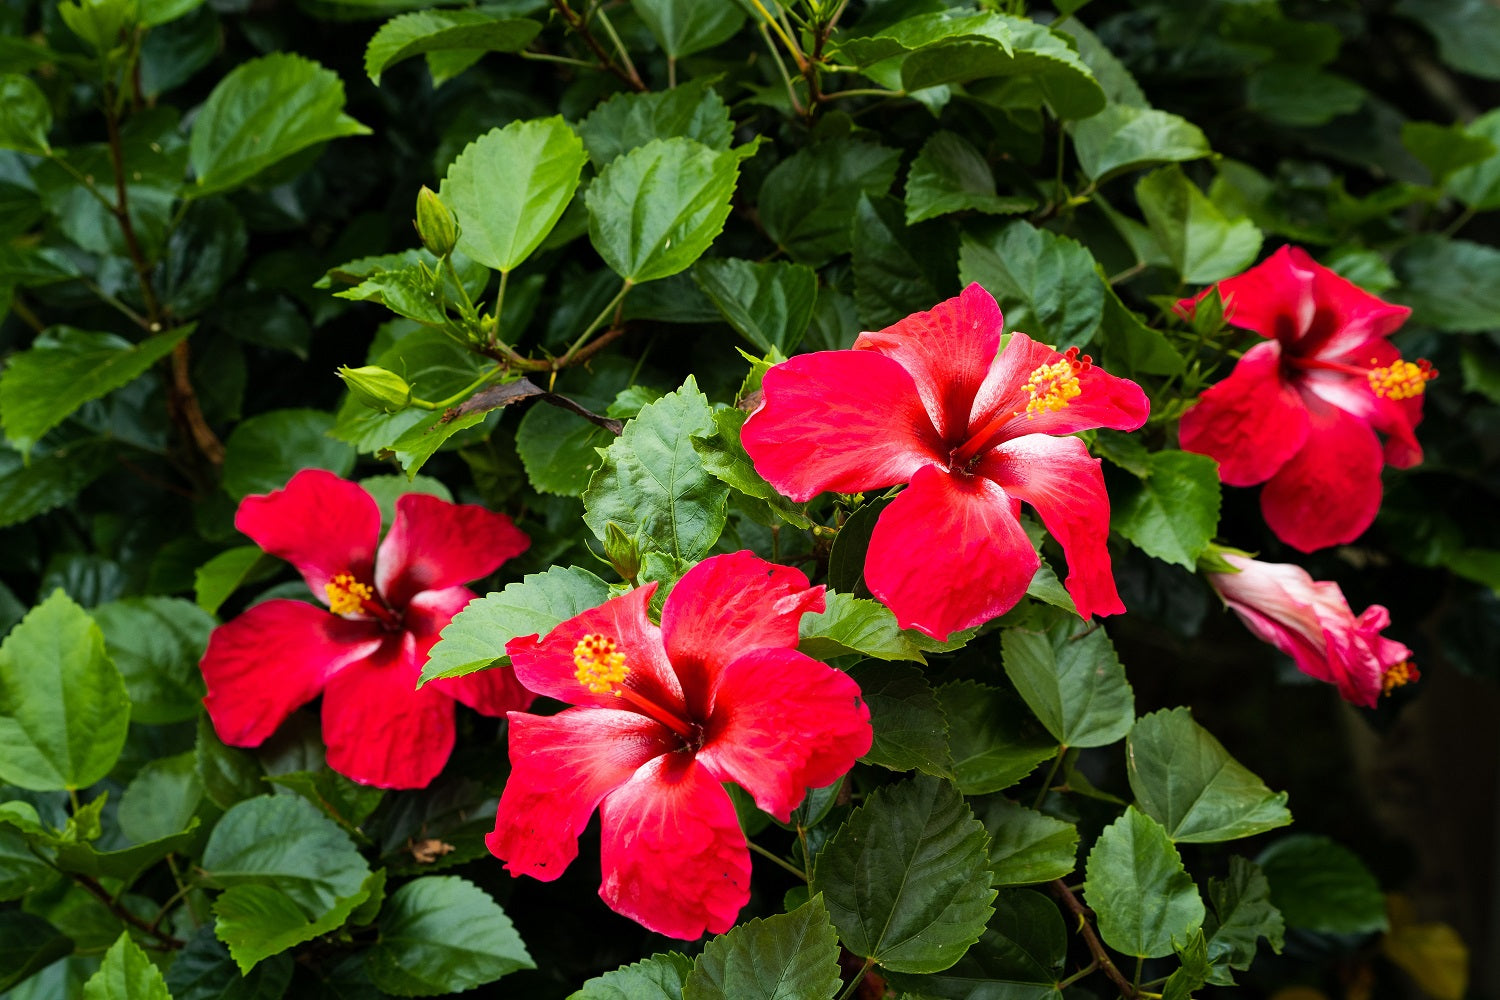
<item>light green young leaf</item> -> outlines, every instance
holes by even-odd
[[[1202,927],[1206,910],[1196,886],[1183,867],[1181,858],[1161,825],[1132,806],[1100,834],[1087,860],[1084,899],[1097,915],[1100,935],[1109,946],[1128,955],[1147,958],[1164,957],[1173,953],[1174,941],[1183,941]]]
[[[631,6],[668,56],[674,60],[715,46],[731,38],[744,22],[745,12],[736,3],[703,3],[698,0],[631,0]]]
[[[1249,218],[1230,218],[1201,192],[1177,166],[1170,166],[1153,172],[1140,180],[1136,187],[1137,200],[1149,226],[1176,271],[1189,283],[1210,283],[1240,272],[1253,262],[1261,246],[1261,232]]]
[[[19,74],[8,73],[0,76],[0,149],[10,149],[32,154],[43,154],[50,150],[47,135],[53,124],[52,111],[45,95],[31,79]]]
[[[383,992],[399,996],[424,996],[465,991],[535,965],[505,912],[482,890],[461,877],[434,876],[415,879],[400,887],[380,910],[379,938],[363,959],[372,982]]]
[[[912,163],[905,188],[905,222],[910,225],[939,216],[967,210],[990,214],[1005,215],[1027,211],[1036,206],[1035,200],[1027,197],[998,195],[993,172],[981,153],[956,133],[940,129],[928,139]]]
[[[763,502],[765,507],[779,519],[801,530],[811,527],[812,523],[804,513],[806,507],[786,498],[760,476],[741,444],[741,428],[748,415],[742,409],[726,408],[712,413],[717,434],[709,437],[693,437],[693,446],[707,471],[739,493]]]
[[[1447,179],[1446,189],[1466,205],[1478,211],[1491,210],[1500,206],[1500,152],[1479,163],[1456,170]],[[1470,122],[1464,129],[1469,136],[1486,141],[1500,151],[1500,107],[1482,115]]]
[[[374,84],[379,85],[381,74],[391,66],[419,54],[455,50],[515,52],[525,48],[541,30],[541,22],[525,19],[497,18],[478,10],[427,10],[413,12],[395,17],[380,27],[367,46],[364,59],[366,73]]]
[[[194,590],[196,604],[209,614],[214,614],[228,597],[243,583],[253,575],[259,566],[270,564],[272,557],[268,557],[258,546],[247,545],[234,547],[216,555],[196,570]]]
[[[1498,153],[1496,145],[1487,138],[1474,134],[1462,124],[1443,126],[1430,122],[1405,122],[1401,130],[1401,142],[1431,173],[1434,186],[1443,187],[1448,177],[1456,171],[1482,163]]]
[[[727,105],[712,88],[710,78],[699,78],[665,91],[642,93],[619,93],[598,106],[576,126],[593,164],[601,169],[619,156],[655,139],[681,137],[692,139],[717,150],[729,150],[733,140],[733,129]]]
[[[1120,173],[1168,162],[1193,160],[1211,155],[1212,151],[1203,132],[1189,121],[1169,112],[1117,103],[1092,116],[1071,124],[1075,152],[1085,175],[1097,185]]]
[[[1028,706],[1059,744],[1080,747],[1106,746],[1125,736],[1134,722],[1134,695],[1104,628],[1067,618],[1041,632],[1014,627],[1002,633],[1003,668]]]
[[[108,950],[98,971],[83,986],[83,1000],[172,1000],[161,973],[142,949],[124,932]]]
[[[809,901],[788,913],[750,920],[709,941],[684,982],[683,1000],[831,1000],[841,987],[838,939],[820,895],[814,895]]]
[[[926,664],[925,656],[910,634],[901,629],[889,609],[875,601],[855,598],[849,595],[830,591],[825,594],[826,608],[825,612],[803,615],[799,627],[799,650],[812,657],[822,659],[853,653],[884,660],[903,660]]]
[[[1148,459],[1150,474],[1112,495],[1111,527],[1149,555],[1191,570],[1217,531],[1221,499],[1221,491],[1216,462],[1206,456],[1180,451],[1151,452]]]
[[[57,6],[57,11],[66,26],[97,55],[104,56],[125,44],[124,34],[135,26],[139,13],[138,0],[62,0]]]

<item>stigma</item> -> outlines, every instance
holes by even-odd
[[[1033,419],[1037,413],[1055,412],[1065,409],[1071,401],[1083,393],[1078,376],[1089,369],[1093,360],[1087,355],[1080,356],[1078,347],[1070,347],[1058,361],[1040,366],[1033,371],[1022,388],[1030,395],[1025,410],[1028,419]]]
[[[618,698],[622,692],[615,689],[623,683],[629,672],[625,654],[618,651],[614,640],[598,633],[591,633],[584,636],[574,647],[575,678],[593,694],[613,693]]]
[[[369,585],[358,581],[351,573],[339,573],[324,585],[328,597],[330,609],[333,613],[341,615],[363,613],[366,609],[367,602],[371,602],[374,597],[373,588]]]
[[[1382,683],[1383,694],[1388,696],[1397,688],[1420,679],[1421,675],[1415,664],[1409,661],[1402,661],[1386,669],[1383,676]]]
[[[1367,376],[1372,390],[1378,397],[1402,400],[1422,395],[1427,382],[1437,377],[1439,373],[1426,359],[1420,359],[1415,363],[1399,359],[1388,366],[1377,366],[1373,357]]]

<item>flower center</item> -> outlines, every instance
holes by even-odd
[[[341,615],[363,613],[367,603],[373,603],[374,591],[370,585],[360,582],[350,573],[339,573],[324,585],[329,601],[331,611]]]
[[[1409,661],[1402,661],[1386,669],[1384,674],[1382,684],[1384,694],[1389,695],[1397,688],[1420,679],[1421,675],[1416,666]]]
[[[1081,395],[1082,391],[1078,376],[1091,366],[1092,360],[1089,355],[1080,356],[1078,347],[1070,347],[1059,361],[1040,366],[1032,372],[1027,382],[1021,387],[1030,395],[1025,410],[1028,419],[1033,419],[1038,412],[1056,412],[1066,408],[1073,399]]]
[[[1439,372],[1425,359],[1420,359],[1415,363],[1399,359],[1389,366],[1375,366],[1376,359],[1371,358],[1372,367],[1367,374],[1369,384],[1377,396],[1397,400],[1403,400],[1424,394],[1426,382],[1438,377]]]
[[[698,740],[697,727],[682,718],[675,712],[659,704],[628,685],[627,680],[630,673],[626,655],[618,650],[615,640],[599,633],[590,633],[583,636],[574,647],[575,676],[581,685],[594,694],[610,694],[623,699],[690,742]]]

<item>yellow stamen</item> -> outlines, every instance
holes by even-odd
[[[1367,374],[1370,385],[1377,396],[1397,400],[1403,400],[1424,394],[1426,382],[1438,377],[1438,373],[1427,360],[1421,359],[1415,363],[1399,359],[1388,366],[1375,366],[1376,359],[1371,358],[1372,367]]]
[[[1083,393],[1078,376],[1090,366],[1091,358],[1086,355],[1079,359],[1077,347],[1068,350],[1060,360],[1039,367],[1033,371],[1023,389],[1030,397],[1025,410],[1028,419],[1033,419],[1037,413],[1059,411],[1066,408],[1071,400]]]
[[[591,692],[597,694],[614,693],[617,698],[622,693],[614,688],[622,683],[629,672],[624,653],[618,652],[614,640],[600,634],[591,633],[584,636],[574,647],[575,676],[580,683]]]
[[[370,585],[357,581],[353,574],[341,573],[325,584],[325,590],[328,596],[331,611],[339,615],[360,613],[364,611],[366,602],[373,600],[374,592]]]
[[[1384,694],[1389,696],[1394,689],[1420,679],[1421,673],[1414,664],[1409,661],[1401,661],[1385,671],[1382,684]]]

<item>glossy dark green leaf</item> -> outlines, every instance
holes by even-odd
[[[541,22],[526,19],[493,17],[479,10],[427,10],[401,15],[385,23],[368,43],[364,58],[365,71],[373,83],[379,86],[381,74],[392,65],[421,54],[454,50],[516,52],[526,47],[541,30]]]
[[[1280,954],[1283,946],[1284,922],[1280,911],[1272,904],[1270,886],[1261,868],[1239,855],[1230,858],[1229,874],[1226,879],[1209,878],[1208,893],[1214,911],[1206,918],[1204,930],[1208,937],[1207,955],[1218,966],[1225,965],[1238,970],[1248,970],[1255,957],[1259,939],[1264,938],[1275,953]],[[1228,985],[1229,975],[1220,967],[1208,979],[1219,985]]]
[[[1475,242],[1430,235],[1419,237],[1406,245],[1393,261],[1393,266],[1402,283],[1397,298],[1413,308],[1413,321],[1456,332],[1479,332],[1500,327],[1500,290],[1487,278],[1500,263],[1500,250]]]
[[[826,595],[826,610],[821,613],[803,615],[799,628],[799,650],[820,660],[855,653],[882,660],[905,660],[925,664],[926,659],[913,634],[901,629],[889,609],[875,601],[854,598],[848,595],[830,591]]]
[[[1198,127],[1180,116],[1154,109],[1115,103],[1095,115],[1074,123],[1071,127],[1074,149],[1084,174],[1097,185],[1120,173],[1168,162],[1193,160],[1212,155],[1209,143]]]
[[[577,129],[594,165],[601,169],[619,156],[658,138],[686,137],[717,150],[727,150],[732,143],[733,131],[728,108],[706,78],[699,78],[665,91],[616,94],[596,108],[578,124]]]
[[[675,59],[707,49],[726,41],[738,31],[745,18],[745,12],[736,4],[706,4],[691,0],[631,0],[632,7],[668,56]]]
[[[59,846],[56,851],[55,864],[63,871],[84,875],[94,879],[114,879],[128,886],[147,869],[161,861],[170,854],[180,853],[191,847],[198,839],[197,828],[199,822],[194,818],[179,832],[140,844],[115,850],[101,850],[88,843],[70,843]]]
[[[750,920],[709,941],[684,983],[683,1000],[832,1000],[841,987],[838,939],[820,895],[814,895],[808,902],[790,912],[761,919]]]
[[[51,149],[47,137],[53,122],[53,116],[46,96],[32,80],[20,74],[8,73],[0,76],[0,149],[13,149],[24,153],[41,154]]]
[[[201,313],[218,300],[221,291],[239,269],[245,257],[248,237],[245,222],[226,198],[211,198],[192,202],[167,238],[166,250],[154,276],[161,300],[179,316],[191,316]]]
[[[6,823],[0,823],[0,901],[16,900],[44,889],[53,884],[59,877],[55,869],[34,851],[27,836],[19,830]]]
[[[400,996],[423,996],[464,991],[496,980],[516,970],[536,967],[506,914],[485,892],[460,877],[434,876],[413,880],[398,888],[382,909],[379,922],[380,937],[364,958],[371,981],[383,992]]]
[[[243,977],[227,949],[214,935],[211,928],[204,927],[192,936],[173,962],[164,979],[174,1000],[280,1000],[285,994],[293,976],[294,964],[291,956],[281,955],[265,960]]]
[[[1183,867],[1181,859],[1162,825],[1131,806],[1126,813],[1102,832],[1087,859],[1084,899],[1097,915],[1099,932],[1105,943],[1120,952],[1138,957],[1157,958],[1173,954],[1174,940],[1183,941],[1202,926],[1206,911],[1196,886]]]
[[[1016,221],[984,238],[964,235],[960,253],[960,278],[963,283],[978,282],[994,295],[1004,315],[1007,329],[1026,331],[1030,337],[1060,348],[1089,345],[1097,332],[1103,312],[1105,292],[1090,252],[1074,240]]]
[[[942,777],[952,777],[953,763],[948,746],[948,726],[942,706],[922,672],[909,664],[866,661],[851,668],[850,673],[860,685],[861,695],[870,709],[874,738],[871,748],[861,759],[866,762],[897,771],[917,770]]]
[[[674,952],[657,954],[585,982],[581,988],[570,996],[568,1000],[681,1000],[684,983],[693,966],[693,960]]]
[[[894,181],[900,158],[899,151],[868,142],[844,138],[833,138],[805,147],[773,167],[760,188],[759,203],[760,218],[769,236],[797,262],[817,267],[852,248],[852,217],[861,195],[879,197],[887,192]]]
[[[198,718],[195,748],[195,771],[208,798],[218,807],[226,809],[238,802],[264,794],[268,791],[261,766],[254,757],[242,750],[227,746],[216,735],[211,721],[206,713]]]
[[[1112,287],[1106,283],[1100,334],[1101,366],[1118,377],[1130,377],[1143,374],[1170,375],[1179,373],[1186,367],[1183,358],[1161,332],[1147,325],[1138,314],[1126,307]]]
[[[928,139],[911,164],[905,188],[905,222],[910,225],[943,215],[966,211],[1003,215],[1028,211],[1036,206],[1035,199],[1017,195],[999,196],[991,167],[980,152],[954,131],[939,130]]]
[[[282,409],[267,412],[241,422],[227,440],[222,483],[224,490],[236,500],[253,493],[263,494],[283,488],[294,474],[304,468],[323,468],[343,477],[353,469],[355,455],[351,447],[328,436],[335,419],[327,412],[305,409]]]
[[[893,198],[860,196],[853,218],[853,268],[855,280],[855,300],[862,323],[868,329],[882,329],[917,311],[925,311],[942,297],[938,289],[951,281],[953,250],[950,234],[940,227],[908,228],[903,220],[901,206]]]
[[[0,990],[8,989],[73,951],[74,943],[45,920],[31,914],[15,910],[0,911]]]
[[[817,293],[817,275],[810,267],[786,262],[757,263],[733,258],[705,258],[698,261],[692,272],[694,280],[711,300],[728,323],[762,352],[779,351],[785,356],[793,352],[809,325]]]
[[[1179,167],[1173,166],[1157,170],[1143,178],[1136,185],[1136,197],[1149,226],[1176,271],[1188,283],[1209,283],[1241,272],[1255,260],[1261,245],[1261,232],[1249,218],[1232,218],[1207,198]]]
[[[108,653],[123,676],[131,700],[133,721],[159,725],[194,718],[200,709],[204,688],[198,665],[215,622],[212,616],[192,603],[178,598],[151,597],[128,599],[99,606],[92,614],[104,634]]]
[[[1059,1000],[1068,937],[1058,906],[1041,893],[1025,890],[1003,890],[995,901],[995,914],[979,941],[949,970],[922,977],[898,974],[888,977],[891,984],[908,992],[904,995],[947,1000]]]
[[[396,314],[426,325],[443,327],[448,321],[446,300],[441,291],[441,282],[436,274],[420,263],[401,268],[382,271],[367,278],[355,287],[336,292],[336,297],[356,301],[369,301],[381,304]]]
[[[1289,927],[1326,933],[1351,934],[1370,933],[1387,929],[1388,923],[1384,897],[1375,878],[1353,852],[1329,838],[1311,834],[1296,834],[1277,841],[1260,853],[1256,860],[1270,886],[1270,899]]]
[[[77,279],[83,274],[74,262],[58,249],[47,247],[20,247],[12,245],[0,246],[0,279],[9,284],[25,287],[39,287]]]
[[[1056,755],[1059,747],[1015,699],[995,688],[968,681],[947,683],[937,690],[948,722],[950,748],[959,787],[967,795],[983,794],[1009,788],[1027,776],[1041,763]]]
[[[998,797],[979,805],[977,814],[991,835],[990,862],[994,886],[1006,886],[1033,884],[1066,877],[1075,870],[1079,833],[1074,825]]]
[[[1134,722],[1134,696],[1109,638],[1102,628],[1072,619],[1062,621],[1043,631],[1020,628],[1007,629],[1002,636],[1004,669],[1029,708],[1061,745],[1082,747],[1106,746],[1125,736]]]
[[[1148,458],[1149,475],[1112,494],[1111,527],[1149,555],[1191,570],[1216,533],[1218,527],[1221,493],[1216,462],[1206,456],[1180,451],[1167,450],[1151,453]]]
[[[1246,82],[1246,102],[1250,108],[1276,124],[1294,127],[1308,127],[1326,124],[1338,117],[1357,111],[1368,96],[1363,88],[1341,75],[1324,71],[1312,66],[1275,62],[1251,72]]]
[[[332,818],[347,830],[355,831],[379,805],[385,794],[385,789],[361,784],[345,777],[329,768],[289,771],[268,775],[267,779],[271,784],[293,790]]]
[[[516,432],[516,447],[532,486],[540,492],[566,496],[580,496],[588,486],[589,480],[601,462],[597,449],[608,447],[614,436],[607,430],[559,407],[536,404],[524,415]],[[587,407],[588,400],[574,399]]]

